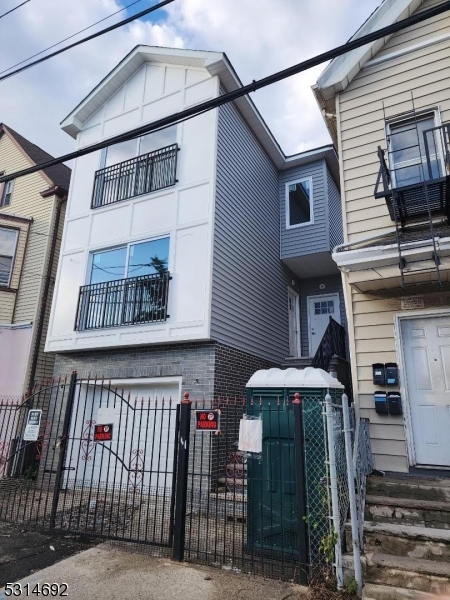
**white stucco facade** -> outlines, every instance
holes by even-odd
[[[212,253],[217,127],[217,109],[177,125],[177,142],[178,146],[176,185],[94,209],[91,204],[95,173],[101,166],[101,150],[75,160],[54,296],[45,351],[69,351],[84,349],[208,339],[210,332]],[[168,319],[160,322],[83,331],[74,330],[80,286],[89,284],[92,252],[164,237],[170,237],[168,267],[171,278],[168,297]],[[92,144],[217,96],[219,92],[219,78],[204,68],[146,60],[142,62],[120,86],[81,125],[78,121],[76,134],[73,117],[70,131],[79,147]]]

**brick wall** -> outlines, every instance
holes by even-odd
[[[255,356],[225,345],[217,344],[215,354],[214,393],[215,398],[232,398],[236,397],[242,399],[245,394],[245,385],[253,373],[261,369],[268,369],[274,367],[280,367],[280,365],[259,357]]]
[[[124,348],[106,351],[102,350],[56,355],[54,377],[60,377],[77,370],[79,379],[87,376],[122,379],[136,378],[182,376],[183,380],[182,386],[183,392],[188,391],[193,398],[211,398],[214,393],[214,373],[215,347],[214,343],[183,344],[132,348]]]

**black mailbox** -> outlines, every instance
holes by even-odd
[[[373,376],[373,383],[376,385],[385,385],[386,380],[385,373],[385,365],[381,363],[375,363],[377,364],[372,364]]]
[[[375,392],[374,396],[375,406],[376,413],[381,414],[389,414],[388,407],[387,397],[387,393],[385,392]]]
[[[402,408],[401,397],[400,393],[396,392],[388,392],[388,404],[389,414],[394,416],[402,414]]]
[[[386,385],[398,385],[399,380],[398,371],[398,367],[396,363],[386,363],[385,366],[385,371]]]

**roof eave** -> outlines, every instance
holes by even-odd
[[[340,56],[330,62],[319,77],[316,85],[322,92],[325,99],[329,99],[341,91],[345,90],[362,69],[367,62],[373,58],[387,42],[391,37],[385,37]],[[414,13],[424,0],[384,0],[369,18],[352,37],[351,40],[357,39],[408,17]]]

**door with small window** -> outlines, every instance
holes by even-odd
[[[322,339],[331,317],[339,323],[341,323],[340,314],[340,309],[339,294],[328,294],[308,297],[308,315],[309,341],[310,357],[314,356]]]

